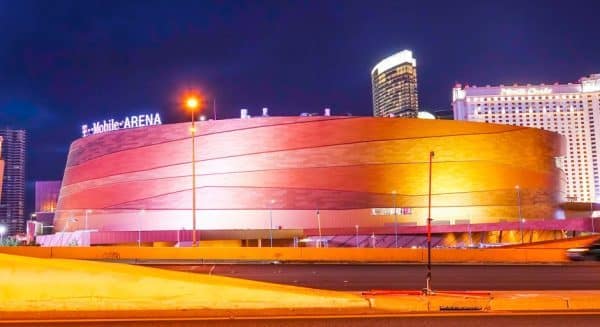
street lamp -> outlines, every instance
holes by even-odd
[[[317,245],[317,247],[321,247],[322,237],[321,227],[320,212],[318,208],[317,207],[316,214],[318,226],[319,238]]]
[[[88,230],[88,214],[89,214],[93,212],[91,209],[86,209],[85,212],[85,222],[84,224],[85,230]]]
[[[395,247],[398,248],[398,222],[397,209],[396,194],[396,190],[392,191],[393,198],[394,214],[394,223],[395,241]]]
[[[3,237],[7,230],[7,227],[4,225],[0,225],[0,245],[4,244],[3,243]]]
[[[523,227],[523,221],[521,211],[521,197],[520,186],[518,185],[515,186],[517,196],[518,214],[519,224],[520,228],[521,244],[525,243],[524,242]]]
[[[273,245],[273,224],[272,207],[273,205],[276,201],[273,199],[272,198],[269,202],[269,208],[270,226],[270,246],[272,249]]]
[[[185,106],[191,113],[191,128],[192,156],[191,164],[192,166],[192,245],[193,247],[197,246],[196,237],[196,200],[195,161],[195,134],[196,130],[195,125],[195,119],[194,115],[197,108],[198,109],[200,104],[199,99],[195,96],[188,96],[185,100]]]
[[[430,151],[429,156],[429,172],[428,195],[428,207],[427,230],[427,234],[428,256],[427,273],[426,282],[426,287],[425,291],[428,296],[433,293],[431,285],[431,280],[432,276],[431,269],[431,224],[432,220],[431,216],[432,200],[432,163],[434,155],[434,151]]]
[[[593,205],[594,203],[591,198],[590,201],[590,216],[592,231],[593,234],[595,234],[594,217],[594,212]]]

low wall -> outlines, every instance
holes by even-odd
[[[277,261],[300,262],[382,262],[427,263],[427,249],[351,248],[263,248],[218,247],[204,248],[140,247],[122,247],[0,247],[0,253],[46,258],[56,258],[102,260],[175,260],[213,261],[217,260],[234,261]],[[432,249],[432,263],[554,263],[567,262],[564,249],[506,249],[495,248],[491,249]]]

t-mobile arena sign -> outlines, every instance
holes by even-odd
[[[162,123],[159,113],[154,114],[147,114],[128,116],[121,120],[110,119],[101,121],[93,122],[91,128],[89,125],[85,124],[81,126],[82,130],[82,136],[84,137],[97,134],[124,129],[159,125],[163,124]]]

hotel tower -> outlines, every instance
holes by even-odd
[[[453,102],[454,120],[462,120],[532,127],[557,132],[566,138],[566,155],[556,160],[558,166],[565,172],[566,186],[565,200],[579,202],[600,201],[600,178],[598,160],[598,138],[600,134],[600,74],[594,74],[588,77],[581,78],[578,83],[558,84],[548,85],[544,84],[536,85],[489,86],[481,87],[457,85],[453,90]]]
[[[375,117],[417,117],[418,111],[418,103],[417,80],[416,61],[410,50],[404,50],[382,60],[376,64],[371,73],[373,102],[373,112]]]

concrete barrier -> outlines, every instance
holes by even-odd
[[[427,249],[363,248],[269,248],[235,247],[187,248],[159,247],[142,247],[108,246],[106,247],[0,247],[0,253],[12,254],[32,257],[101,260],[191,260],[258,261],[319,262],[380,262],[427,263]],[[432,263],[559,263],[568,261],[564,249],[432,249]]]

